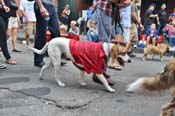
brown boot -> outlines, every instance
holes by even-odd
[[[94,82],[101,84],[103,84],[94,73],[92,77],[92,78]],[[109,85],[112,86],[115,84],[114,82],[108,79],[106,79]]]

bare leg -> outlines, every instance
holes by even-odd
[[[12,43],[14,51],[16,48],[17,50],[17,44],[16,46],[17,40],[17,28],[13,28],[12,31]]]
[[[126,48],[126,52],[131,52],[132,42],[133,41],[129,41],[127,44]]]
[[[30,35],[26,33],[25,38],[26,36],[26,45],[29,46],[30,36]]]
[[[96,74],[99,79],[104,85],[106,87],[107,91],[111,92],[115,92],[115,89],[111,88],[108,83],[104,76],[102,75],[104,74]]]

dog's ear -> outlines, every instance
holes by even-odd
[[[120,57],[118,55],[117,60],[121,66],[125,66],[125,64],[124,60]]]

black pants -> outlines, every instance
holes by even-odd
[[[5,17],[0,16],[0,46],[2,50],[3,54],[6,59],[7,60],[11,58],[11,57],[8,50],[7,43],[7,33],[6,33],[8,25],[8,18],[3,18]]]

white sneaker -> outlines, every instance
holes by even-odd
[[[175,50],[174,47],[169,47],[171,48],[168,50],[173,51]]]
[[[137,48],[137,46],[138,45],[134,44],[134,48]]]
[[[173,51],[175,51],[175,47],[173,47]]]

